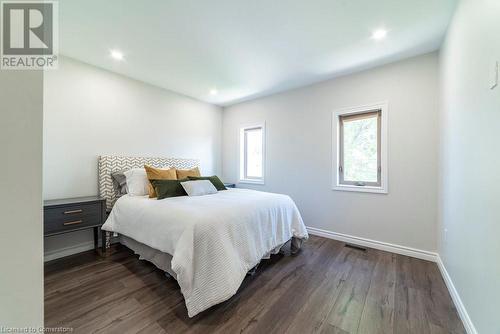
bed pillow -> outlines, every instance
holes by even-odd
[[[181,182],[181,184],[188,196],[199,196],[218,193],[217,192],[217,190],[213,184],[208,180],[194,180],[196,181],[191,181]]]
[[[177,169],[176,171],[177,175],[177,179],[182,179],[190,177],[188,176],[196,177],[200,177],[201,175],[198,167],[194,167],[196,168],[184,170],[182,169]]]
[[[225,190],[227,190],[222,181],[215,175],[211,176],[202,176],[200,177],[188,176],[189,181],[190,180],[209,180],[215,187],[218,191]]]
[[[181,182],[188,181],[188,179],[184,179],[180,180],[151,180],[157,194],[158,201],[165,198],[183,196],[187,196],[187,194],[183,187],[182,188]]]
[[[146,171],[148,179],[151,181],[152,180],[175,180],[177,179],[176,170],[175,168],[168,168],[166,169],[156,168],[145,165],[144,167]],[[157,197],[156,191],[155,190],[153,186],[150,181],[148,187],[148,191],[150,199],[151,198]]]
[[[116,171],[118,172],[113,172],[111,175],[113,183],[113,187],[115,191],[116,198],[118,198],[128,193],[127,189],[126,178],[124,174],[125,171]]]
[[[127,190],[128,188],[128,194],[134,196],[141,196],[148,195],[148,189],[149,181],[146,172],[144,168],[135,168],[124,172],[126,179]]]

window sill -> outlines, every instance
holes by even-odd
[[[363,186],[343,185],[336,185],[332,187],[332,190],[343,191],[358,192],[377,193],[384,194],[388,194],[388,192],[387,188],[381,187]]]
[[[245,179],[241,179],[240,178],[239,183],[247,184],[251,184],[264,185],[264,180],[259,180]]]

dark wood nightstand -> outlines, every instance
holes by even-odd
[[[105,199],[95,196],[90,197],[71,198],[65,199],[44,201],[44,237],[88,229],[93,229],[94,233],[94,247],[97,252],[98,248],[98,236],[100,228],[104,223],[106,218],[106,204]],[[106,232],[101,230],[102,238],[102,253],[104,254],[106,250]]]
[[[224,183],[224,186],[227,188],[236,188],[236,185],[233,183]]]

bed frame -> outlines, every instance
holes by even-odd
[[[100,156],[98,160],[98,167],[99,191],[99,195],[106,200],[106,207],[108,212],[111,210],[117,199],[111,175],[113,172],[127,170],[134,168],[140,168],[146,165],[158,168],[169,167],[180,169],[189,169],[201,166],[199,160],[195,159],[166,158],[156,157],[141,157],[119,156]],[[296,253],[301,249],[302,240],[301,240],[292,237],[291,242],[287,242],[291,255]],[[110,242],[110,233],[106,231],[106,237],[105,248],[109,250]]]

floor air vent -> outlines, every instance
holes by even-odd
[[[366,252],[366,248],[364,248],[360,246],[355,245],[346,243],[345,246],[346,247],[358,250],[365,252]]]

